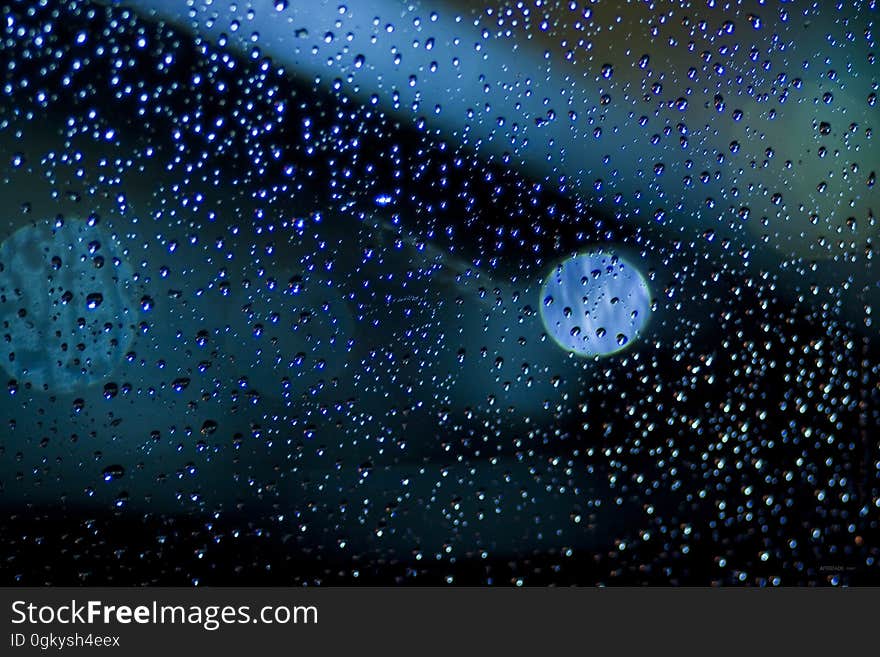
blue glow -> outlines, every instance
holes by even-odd
[[[637,270],[618,256],[598,251],[571,258],[557,265],[546,279],[542,288],[541,316],[546,330],[563,349],[585,356],[601,356],[615,353],[634,341],[646,324],[650,310],[649,288]]]
[[[10,337],[2,354],[2,364],[10,376],[55,391],[66,391],[96,382],[110,374],[129,347],[134,337],[134,324],[137,312],[131,284],[133,273],[130,266],[117,257],[118,244],[100,228],[78,220],[40,222],[22,227],[0,245],[0,319]]]

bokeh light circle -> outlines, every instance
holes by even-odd
[[[595,251],[568,259],[556,265],[544,281],[541,292],[540,314],[547,333],[563,348],[581,356],[602,356],[616,353],[635,341],[646,324],[650,311],[650,293],[647,283],[636,268],[619,256],[603,251]]]
[[[121,257],[119,244],[100,227],[81,220],[55,220],[22,227],[0,244],[0,323],[5,337],[0,362],[10,376],[40,388],[63,392],[96,382],[108,376],[122,358],[134,338],[137,311],[132,282],[133,270]]]

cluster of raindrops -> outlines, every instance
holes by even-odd
[[[0,468],[2,584],[624,584],[837,585],[876,581],[880,554],[880,355],[875,316],[879,301],[875,126],[877,84],[872,2],[758,4],[754,10],[726,3],[502,2],[452,4],[351,0],[341,4],[60,0],[11,4],[0,23],[0,195],[6,201],[0,223],[0,359],[9,381],[0,408]]]

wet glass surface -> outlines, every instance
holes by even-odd
[[[0,123],[0,360],[7,385],[0,406],[0,529],[3,584],[664,584],[835,585],[876,581],[880,503],[878,308],[875,2],[827,3],[531,3],[263,2],[13,2],[2,18]]]

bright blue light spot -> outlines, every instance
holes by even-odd
[[[634,341],[646,324],[650,310],[650,300],[648,286],[638,271],[618,256],[598,251],[568,259],[555,267],[547,277],[542,288],[540,310],[545,329],[563,349],[585,356],[601,356],[615,353]]]

